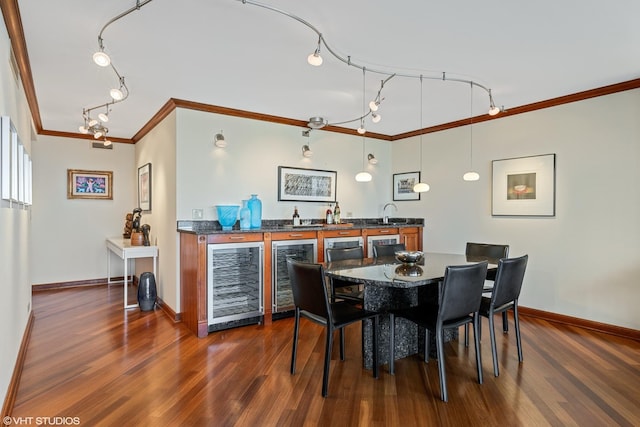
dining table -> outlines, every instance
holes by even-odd
[[[424,252],[423,259],[414,264],[401,263],[394,257],[367,258],[352,260],[344,260],[324,263],[325,276],[351,282],[364,287],[364,308],[380,313],[378,333],[378,360],[381,365],[390,361],[389,349],[389,316],[385,314],[392,309],[421,305],[436,307],[440,292],[440,285],[444,277],[447,266],[468,265],[488,260],[488,273],[496,271],[498,260],[462,254]],[[419,352],[419,348],[424,348],[424,330],[412,322],[402,318],[396,318],[394,359],[400,359]],[[371,369],[373,364],[372,323],[367,321],[363,325],[363,361],[366,368]],[[457,338],[457,330],[445,330],[445,342]]]

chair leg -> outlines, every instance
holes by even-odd
[[[481,355],[480,340],[480,332],[479,334],[480,326],[480,322],[481,320],[479,315],[476,311],[473,316],[474,335],[474,339],[476,358],[477,371],[478,379],[478,383],[481,384],[483,383],[482,365]]]
[[[425,328],[425,340],[424,359],[425,363],[428,363],[429,359],[430,349],[430,333],[429,329]]]
[[[468,347],[469,345],[469,329],[468,324],[465,324],[464,327],[464,332],[465,336],[464,339],[465,347]]]
[[[492,349],[492,355],[494,371],[494,374],[496,377],[499,376],[497,349],[495,333],[494,316],[495,318],[493,311],[490,310],[488,319],[489,321],[490,336]]]
[[[373,349],[373,375],[376,380],[379,376],[378,352],[378,334],[379,320],[378,316],[374,316],[373,321],[373,335],[372,339]]]
[[[395,354],[395,316],[392,312],[389,315],[390,340],[389,353],[389,373],[394,376]]]
[[[297,353],[297,345],[299,329],[300,313],[299,307],[295,309],[294,332],[293,336],[292,355],[290,373],[295,375],[295,369]]]
[[[344,348],[345,348],[344,328],[340,328],[339,330],[340,346],[340,360],[343,361],[345,360],[345,352]]]
[[[324,370],[323,375],[322,396],[325,397],[328,395],[328,388],[330,365],[331,356],[332,348],[333,329],[327,325],[326,332],[326,342],[325,351]]]
[[[508,324],[508,317],[507,312],[506,310],[502,312],[503,329],[503,333],[507,333],[509,329]]]
[[[517,305],[517,301],[516,301],[513,308],[514,312],[514,326],[516,333],[516,338],[518,354],[519,362],[523,362],[522,348],[520,331],[519,322],[518,310]]]
[[[444,348],[443,344],[444,338],[443,336],[444,330],[440,328],[435,332],[436,334],[436,340],[438,363],[439,374],[441,393],[441,398],[444,402],[448,402],[448,395],[446,383],[446,376],[444,362]]]

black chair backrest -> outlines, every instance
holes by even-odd
[[[489,258],[490,259],[497,260],[508,257],[509,245],[478,243],[467,242],[465,254],[468,256]]]
[[[524,255],[520,257],[514,258],[501,259],[498,264],[495,283],[492,294],[492,306],[499,307],[510,302],[517,300],[519,297],[528,260],[528,255]]]
[[[448,266],[445,271],[445,275],[442,285],[442,294],[440,300],[440,307],[438,315],[441,321],[444,322],[462,317],[479,310],[483,289],[484,281],[486,276],[488,261],[483,261],[475,264],[458,266]]]
[[[327,261],[329,262],[351,259],[360,259],[364,258],[363,248],[360,246],[352,248],[326,248]]]
[[[289,258],[287,260],[287,266],[293,295],[294,305],[300,309],[325,319],[330,319],[330,312],[329,301],[326,288],[324,282],[324,273],[322,265],[302,262]]]
[[[373,245],[373,256],[376,257],[395,256],[395,251],[402,251],[406,250],[405,243],[399,243],[396,244]]]

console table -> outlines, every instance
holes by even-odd
[[[124,309],[137,307],[139,304],[128,304],[128,266],[131,260],[137,258],[153,258],[153,272],[155,277],[157,274],[157,266],[158,246],[132,246],[130,240],[119,237],[106,238],[107,254],[107,284],[124,283]],[[121,281],[112,281],[110,268],[111,264],[111,253],[113,253],[123,260],[124,266],[124,279]]]

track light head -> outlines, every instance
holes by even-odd
[[[302,153],[304,157],[309,158],[313,156],[313,153],[308,145],[303,145],[302,148]]]
[[[373,123],[377,123],[380,122],[381,118],[381,116],[380,115],[376,113],[372,113],[372,121]]]
[[[214,137],[214,145],[219,148],[224,148],[227,146],[227,142],[225,139],[224,135],[221,133],[217,133]]]
[[[378,161],[372,153],[369,153],[367,157],[370,164],[374,165],[378,163]]]
[[[113,100],[118,101],[122,100],[124,98],[124,94],[121,89],[113,88],[110,91],[110,96],[111,96]]]
[[[318,66],[322,65],[324,59],[320,56],[318,48],[316,51],[308,56],[307,59],[308,63],[313,66]]]
[[[372,100],[371,102],[370,100],[369,107],[372,112],[378,111],[379,107],[380,102],[375,100]]]
[[[93,60],[98,66],[105,67],[109,66],[111,62],[109,55],[107,54],[101,49],[93,54]]]

